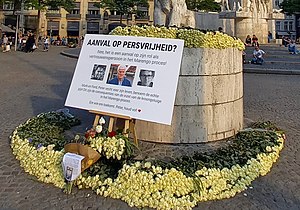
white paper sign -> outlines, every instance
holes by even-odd
[[[139,37],[104,35],[95,35],[87,34],[85,38],[66,101],[65,105],[67,106],[89,110],[93,110],[129,116],[133,118],[143,120],[166,124],[171,124],[173,110],[184,43],[183,40]]]
[[[81,173],[81,162],[84,158],[84,156],[79,155],[72,153],[66,153],[63,158],[62,165],[65,178],[68,181],[72,181],[76,179]]]

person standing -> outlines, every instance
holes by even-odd
[[[26,42],[25,50],[26,54],[28,52],[33,52],[34,51],[33,46],[35,42],[34,36],[31,34],[29,34],[29,36]]]
[[[273,38],[272,34],[269,30],[268,32],[268,43],[270,43]]]
[[[111,84],[118,85],[131,87],[131,81],[126,78],[125,77],[126,70],[126,66],[119,65],[117,71],[117,77],[114,78],[108,81],[108,84]]]
[[[19,35],[18,44],[18,50],[21,51],[22,51],[23,38],[22,35]]]
[[[44,38],[44,51],[48,51],[49,45],[49,39],[46,35]]]
[[[3,52],[5,52],[10,51],[10,47],[9,50],[7,49],[9,44],[8,42],[8,38],[5,33],[3,36],[3,42],[2,40],[3,45],[3,49],[4,47]]]

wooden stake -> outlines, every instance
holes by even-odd
[[[135,129],[135,119],[131,119],[133,118],[127,116],[109,113],[104,112],[100,112],[92,110],[91,110],[88,112],[95,114],[95,117],[93,127],[95,129],[99,122],[100,116],[100,115],[105,116],[109,116],[110,118],[108,126],[108,132],[109,132],[113,131],[114,125],[117,119],[124,119],[125,121],[123,132],[123,133],[127,138],[128,136],[128,130],[132,133],[134,142],[134,143],[138,148],[138,141]]]

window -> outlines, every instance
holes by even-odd
[[[88,13],[89,14],[95,15],[99,15],[99,10],[89,10]]]
[[[275,0],[275,6],[279,7],[279,4],[280,6],[279,0]]]
[[[94,3],[88,3],[88,9],[91,10],[91,9],[95,10],[99,10],[99,8],[95,6],[94,7]]]
[[[293,21],[289,21],[289,31],[293,31]]]
[[[280,21],[276,21],[276,25],[275,28],[276,26],[276,31],[280,31]]]
[[[95,15],[99,15],[100,11],[100,9],[94,6],[94,3],[88,3],[88,14]]]
[[[284,31],[287,31],[288,29],[288,21],[284,21]]]
[[[80,14],[80,3],[76,2],[75,1],[75,5],[73,9],[70,13],[71,14]]]
[[[11,2],[3,2],[3,10],[13,10],[14,8],[14,4]]]
[[[73,9],[70,13],[71,14],[80,14],[80,10]]]

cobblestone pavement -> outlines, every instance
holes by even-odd
[[[67,195],[54,186],[38,182],[31,176],[27,174],[20,168],[19,163],[12,154],[9,145],[9,136],[16,126],[37,114],[62,108],[66,97],[76,63],[76,59],[64,57],[58,54],[63,48],[52,47],[48,53],[39,51],[27,54],[19,52],[0,53],[0,99],[0,108],[1,112],[0,119],[0,209],[28,210],[51,209],[60,209],[81,210],[85,209],[118,210],[137,209],[128,207],[123,201],[97,196],[90,190],[74,191],[72,195]],[[269,174],[254,181],[251,189],[237,195],[234,198],[200,203],[195,210],[205,209],[210,210],[217,209],[276,210],[300,209],[300,147],[299,143],[300,135],[300,110],[299,106],[300,96],[300,89],[299,85],[300,75],[282,75],[244,74],[244,109],[245,117],[254,120],[271,120],[286,131],[287,139],[285,147],[278,161],[274,166]],[[72,109],[71,112],[88,122],[92,123],[94,117],[87,112]],[[166,150],[166,146],[159,144],[155,147]]]

